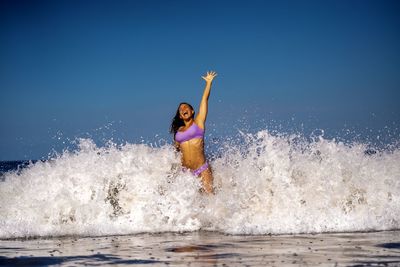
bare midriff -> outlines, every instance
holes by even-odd
[[[182,154],[182,166],[193,170],[197,169],[205,163],[206,159],[205,160],[204,149],[204,142],[202,138],[195,138],[190,140],[180,143],[180,150]]]

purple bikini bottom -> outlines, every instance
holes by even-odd
[[[183,167],[183,169],[184,171],[189,170],[190,170],[191,173],[196,176],[200,176],[200,175],[203,171],[207,170],[209,166],[208,162],[205,162],[204,164],[197,169],[195,170],[191,170],[187,168]]]

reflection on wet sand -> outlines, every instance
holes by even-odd
[[[130,236],[120,236],[75,238],[71,237],[47,239],[12,240],[0,240],[0,265],[123,265],[127,264],[140,265],[156,264],[161,265],[189,265],[193,266],[236,265],[258,266],[262,265],[275,266],[301,266],[305,265],[336,266],[361,266],[365,265],[380,266],[400,266],[400,231],[356,233],[319,234],[268,236],[234,236],[211,232],[145,234]]]

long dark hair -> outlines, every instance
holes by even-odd
[[[172,122],[170,128],[170,133],[173,134],[175,140],[175,136],[177,132],[180,127],[185,125],[183,119],[180,118],[179,108],[182,104],[186,104],[187,105],[194,111],[193,107],[189,104],[185,102],[181,102],[178,106],[178,108],[175,115],[172,120]],[[196,113],[193,113],[193,117],[194,115]]]

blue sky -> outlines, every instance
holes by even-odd
[[[400,3],[396,1],[38,1],[0,0],[0,160],[35,159],[47,156],[53,149],[60,150],[76,137],[90,137],[100,143],[112,138],[117,142],[136,142],[170,138],[168,131],[169,124],[179,102],[186,101],[198,106],[204,85],[201,76],[208,70],[218,71],[210,99],[210,110],[207,126],[208,133],[216,135],[233,134],[240,128],[248,130],[267,129],[273,124],[282,125],[282,131],[290,131],[301,124],[308,129],[323,128],[328,136],[334,137],[339,130],[350,129],[362,135],[396,132],[400,121]]]

